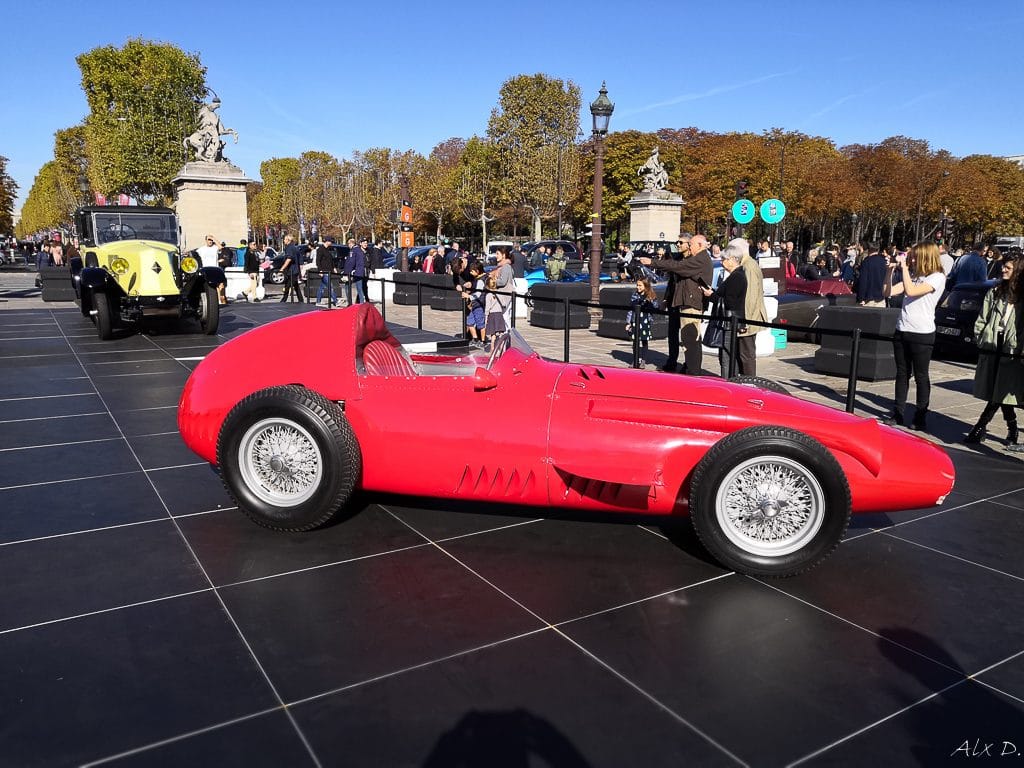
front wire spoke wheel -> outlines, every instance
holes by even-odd
[[[238,447],[238,464],[246,485],[264,502],[283,508],[302,504],[316,492],[324,473],[324,460],[320,449],[312,434],[296,422],[281,418],[269,418],[255,422],[243,435]]]
[[[756,457],[743,461],[728,472],[719,486],[715,501],[716,514],[722,531],[733,544],[755,555],[769,557],[783,556],[799,549],[816,536],[824,520],[825,494],[814,473],[797,461],[786,456],[775,455]]]

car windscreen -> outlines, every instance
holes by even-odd
[[[94,214],[94,230],[97,243],[101,244],[125,240],[152,240],[177,245],[177,235],[175,217],[169,213],[134,213],[130,214],[98,212]]]
[[[970,289],[962,289],[954,288],[942,301],[941,306],[954,311],[971,312],[978,312],[981,308],[985,291],[981,289],[974,288]]]

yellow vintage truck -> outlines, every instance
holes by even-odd
[[[75,229],[80,241],[80,256],[71,260],[71,277],[81,312],[94,321],[100,339],[109,339],[119,327],[139,327],[147,318],[170,317],[185,321],[196,320],[202,333],[212,335],[217,333],[220,314],[218,286],[227,283],[223,270],[215,266],[204,267],[194,252],[181,257],[177,245],[179,232],[175,214],[171,209],[145,206],[86,206],[75,212]]]

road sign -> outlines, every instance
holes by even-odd
[[[753,220],[756,210],[754,205],[750,200],[744,199],[740,199],[735,202],[732,207],[732,216],[737,223],[744,225]]]
[[[768,224],[775,224],[781,221],[785,217],[786,211],[785,205],[781,200],[772,198],[764,201],[760,208],[760,214],[763,221]]]

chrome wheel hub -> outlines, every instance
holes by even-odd
[[[320,449],[312,435],[301,425],[284,418],[271,418],[254,423],[243,436],[238,449],[238,462],[245,485],[263,501],[276,506],[295,506],[308,500],[318,489],[323,478],[323,459]]]
[[[742,462],[728,472],[719,486],[715,501],[717,520],[726,537],[735,545],[752,554],[763,556],[781,556],[794,552],[807,544],[819,531],[824,519],[825,501],[821,485],[811,471],[798,461],[782,456],[762,456]]]

